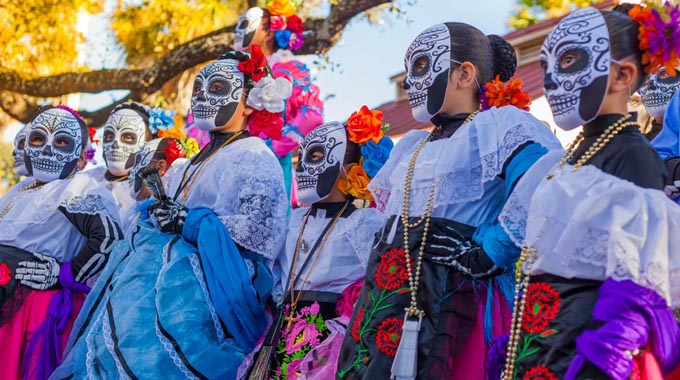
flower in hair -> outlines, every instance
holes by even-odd
[[[269,11],[272,15],[288,17],[294,15],[299,3],[298,1],[290,0],[268,0],[266,6]]]
[[[360,147],[361,154],[363,158],[363,167],[368,176],[372,178],[375,177],[378,172],[386,162],[394,145],[393,141],[387,136],[383,136],[377,144],[371,140],[366,141],[366,143]]]
[[[304,38],[302,33],[292,33],[289,40],[288,45],[288,49],[293,50],[297,50],[302,46],[304,42]]]
[[[304,25],[301,19],[301,18],[296,15],[293,15],[287,18],[287,25],[288,25],[287,29],[296,34],[305,32],[304,31]]]
[[[251,45],[250,51],[251,49],[250,57],[246,60],[239,63],[237,67],[239,71],[252,78],[253,82],[257,82],[267,75],[267,66],[266,59],[259,46],[257,45]]]
[[[288,48],[289,43],[292,34],[290,30],[279,30],[275,32],[275,40],[278,46],[279,47],[284,49]]]
[[[378,110],[371,110],[366,106],[362,106],[359,111],[354,112],[347,121],[348,140],[358,144],[363,144],[367,141],[371,139],[374,143],[378,143],[383,136],[383,113]]]
[[[176,113],[174,110],[165,110],[161,108],[154,108],[149,111],[149,129],[152,134],[157,134],[159,130],[167,130],[173,127],[175,122],[174,117]]]
[[[187,152],[179,141],[175,139],[171,139],[168,143],[168,145],[162,150],[165,155],[168,165],[172,165],[175,160],[179,158],[184,158],[187,156]]]
[[[529,106],[531,103],[531,98],[529,94],[521,88],[523,82],[518,78],[512,78],[506,83],[500,80],[500,75],[497,75],[493,81],[484,84],[485,92],[482,98],[482,109],[486,110],[492,107],[501,107],[511,105],[529,112]]]
[[[368,184],[371,180],[363,167],[363,157],[358,164],[354,164],[349,167],[344,178],[339,178],[336,185],[341,192],[359,199],[372,201],[373,197],[368,189]]]
[[[96,129],[93,127],[88,127],[87,130],[88,128],[89,139],[91,143],[99,143],[99,140],[97,140],[94,138],[96,134]]]
[[[292,84],[286,79],[281,77],[274,79],[269,76],[263,78],[251,89],[247,99],[247,105],[260,111],[264,109],[273,113],[279,113],[284,111],[286,105],[285,102],[288,97],[290,97],[292,90]]]
[[[81,120],[85,120],[84,119],[78,112],[71,108],[65,105],[60,105],[55,108],[66,110],[64,111],[66,111],[70,113],[75,117]]]
[[[179,125],[176,125],[170,129],[160,130],[157,133],[157,137],[160,138],[168,138],[181,139],[179,140],[185,139],[185,135],[182,129]]]
[[[190,158],[196,154],[200,151],[200,147],[198,141],[195,139],[190,137],[185,140],[178,140],[186,152],[186,158]]]
[[[665,67],[667,72],[672,76],[676,75],[676,68],[680,63],[680,5],[672,5],[667,1],[663,7],[658,7],[648,3],[645,7],[638,5],[634,6],[629,12],[629,16],[639,24],[638,38],[640,42],[639,48],[643,51],[642,64],[645,65],[645,72],[650,73],[656,73],[661,67]]]
[[[284,30],[287,28],[286,17],[282,16],[270,16],[270,30],[277,31]]]
[[[278,140],[282,138],[282,129],[284,123],[281,112],[274,113],[270,112],[263,108],[262,110],[253,112],[248,121],[248,130],[251,135],[265,139],[270,138],[274,140]]]

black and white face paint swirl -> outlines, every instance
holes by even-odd
[[[202,69],[195,79],[192,98],[192,112],[194,119],[194,123],[200,130],[209,131],[217,129],[225,125],[234,115],[241,99],[244,83],[244,74],[237,69],[239,61],[232,59],[216,60]]]
[[[662,118],[666,111],[669,101],[676,92],[680,90],[680,73],[674,77],[667,73],[664,67],[659,72],[651,77],[647,83],[640,88],[639,93],[647,111],[653,118]]]
[[[234,49],[240,51],[246,50],[252,42],[253,38],[261,23],[264,16],[263,8],[255,7],[249,9],[243,14],[240,17],[234,31]]]
[[[146,142],[140,150],[136,152],[133,166],[130,170],[128,177],[133,189],[134,194],[138,196],[143,186],[143,181],[141,177],[137,176],[139,170],[151,164],[160,144],[162,137]]]
[[[548,34],[541,48],[540,58],[544,81],[544,91],[557,125],[564,130],[571,130],[593,120],[597,115],[602,105],[606,93],[611,61],[609,35],[605,20],[601,13],[593,7],[578,9],[565,18]]]
[[[310,205],[328,197],[333,189],[339,177],[345,155],[347,144],[347,135],[343,124],[339,122],[330,122],[314,129],[305,137],[300,146],[298,164],[296,170],[296,178],[298,189],[298,199],[305,204]]]
[[[404,60],[406,75],[403,86],[407,92],[413,117],[418,121],[427,122],[441,110],[444,100],[449,79],[450,63],[451,36],[448,27],[444,24],[438,24],[420,33],[407,49]]]
[[[24,156],[25,144],[27,136],[27,132],[29,128],[29,125],[24,125],[17,133],[14,139],[14,148],[13,152],[14,164],[14,170],[15,174],[22,176],[26,176],[29,174],[27,170],[25,165]]]
[[[74,172],[79,158],[82,151],[83,133],[81,126],[76,117],[66,110],[56,108],[52,108],[41,113],[32,121],[28,130],[25,148],[25,160],[27,171],[39,181],[48,182],[58,179],[64,179]]]
[[[146,125],[141,115],[137,112],[131,109],[124,108],[116,111],[110,115],[105,125],[102,144],[105,161],[108,169],[115,174],[127,173],[134,163],[134,155],[143,145],[145,141],[146,131]]]

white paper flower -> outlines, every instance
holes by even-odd
[[[286,49],[280,49],[278,50],[272,54],[268,60],[269,66],[273,66],[277,63],[284,63],[293,60],[295,57],[291,51]]]
[[[284,112],[285,107],[285,102],[292,92],[292,84],[286,79],[282,77],[275,79],[271,77],[267,76],[258,81],[250,92],[247,101],[247,105],[260,111],[264,109],[272,113]]]

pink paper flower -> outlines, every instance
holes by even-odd
[[[273,30],[284,30],[287,28],[286,19],[284,16],[271,16],[270,19],[270,29]]]

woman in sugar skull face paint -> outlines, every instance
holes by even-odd
[[[14,167],[14,171],[17,175],[24,176],[29,175],[24,162],[24,152],[26,139],[26,135],[29,128],[29,126],[25,125],[18,131],[14,139],[14,144],[13,157],[15,162]]]
[[[252,351],[270,319],[264,307],[272,288],[271,261],[280,250],[283,240],[287,208],[281,170],[273,154],[261,139],[249,136],[245,128],[254,109],[245,104],[254,82],[249,71],[241,71],[238,67],[249,67],[259,73],[266,69],[244,53],[230,52],[202,69],[195,79],[192,108],[196,126],[211,133],[211,142],[190,160],[174,165],[165,175],[167,199],[157,201],[147,210],[151,217],[139,223],[130,238],[130,252],[124,266],[114,271],[115,276],[102,276],[96,286],[100,289],[109,289],[100,297],[90,298],[71,335],[69,356],[51,379],[88,379],[93,367],[101,373],[140,378],[183,379],[187,377],[233,379],[246,354]]]
[[[651,76],[647,82],[641,86],[639,92],[641,100],[652,119],[652,129],[646,136],[652,141],[660,132],[664,124],[664,114],[673,95],[680,90],[680,74],[678,74],[680,67],[677,67],[675,75],[671,75],[664,67],[659,72]]]
[[[240,16],[235,29],[234,46],[237,51],[250,51],[251,45],[258,45],[262,50],[272,68],[272,74],[275,78],[283,77],[292,82],[293,86],[292,94],[286,103],[286,109],[283,116],[284,120],[284,126],[282,130],[282,136],[270,139],[271,145],[274,152],[279,158],[280,163],[284,170],[284,177],[287,191],[291,196],[293,207],[298,206],[294,194],[295,183],[292,166],[292,152],[298,147],[305,135],[323,122],[323,103],[320,99],[320,90],[311,78],[311,74],[305,64],[295,59],[291,52],[301,47],[301,43],[296,45],[295,40],[302,37],[302,22],[298,16],[294,15],[286,17],[276,13],[277,9],[268,9],[256,7],[249,9]]]
[[[559,143],[542,122],[515,107],[492,108],[479,112],[481,86],[499,75],[504,82],[511,78],[517,65],[513,48],[498,36],[486,36],[474,27],[461,23],[447,23],[434,26],[422,32],[409,46],[404,61],[407,72],[404,84],[414,118],[420,121],[432,121],[436,126],[432,132],[411,131],[398,142],[385,165],[369,185],[378,206],[388,217],[382,236],[369,258],[365,285],[350,322],[353,334],[345,336],[338,366],[338,377],[344,379],[485,379],[485,350],[493,337],[508,331],[513,267],[519,253],[499,224],[498,214],[517,180],[547,149],[559,147]]]
[[[27,128],[24,156],[30,183],[23,181],[0,199],[0,338],[3,343],[13,348],[0,355],[0,379],[45,379],[57,365],[63,345],[70,331],[70,324],[77,313],[88,288],[85,283],[104,268],[113,245],[122,235],[116,221],[118,216],[113,199],[109,193],[101,190],[94,180],[86,176],[74,176],[77,162],[84,159],[83,151],[88,134],[83,121],[72,111],[61,108],[50,108],[39,113]]]
[[[347,182],[348,174],[360,168],[361,146],[352,141],[342,123],[332,122],[318,127],[308,134],[301,144],[296,172],[300,201],[310,206],[293,209],[289,220],[285,246],[274,262],[275,285],[273,296],[279,307],[278,317],[270,328],[257,359],[256,369],[248,379],[285,379],[285,374],[294,372],[307,379],[328,379],[334,376],[340,347],[365,271],[365,267],[375,235],[384,222],[381,214],[375,208],[356,208],[353,203],[356,198],[341,185]],[[386,156],[392,146],[388,136],[381,146],[386,146]],[[292,341],[302,342],[293,348]],[[266,365],[270,357],[271,363]]]
[[[103,155],[106,166],[85,172],[95,179],[112,192],[118,206],[122,209],[126,209],[134,204],[134,198],[131,193],[128,178],[128,173],[134,163],[135,153],[140,150],[144,143],[153,138],[153,134],[149,131],[149,107],[137,102],[132,102],[119,105],[112,111],[104,127],[102,141]]]
[[[642,378],[663,378],[680,362],[680,330],[669,307],[680,305],[680,284],[677,273],[680,269],[680,210],[662,192],[666,174],[663,164],[627,110],[628,99],[644,78],[638,39],[638,24],[623,12],[583,8],[567,16],[547,36],[541,51],[545,93],[559,127],[568,130],[583,125],[582,132],[566,150],[550,152],[525,174],[502,213],[501,219],[516,243],[523,246],[524,263],[517,279],[519,293],[516,300],[504,379],[548,378],[552,379],[628,379],[636,373]]]

